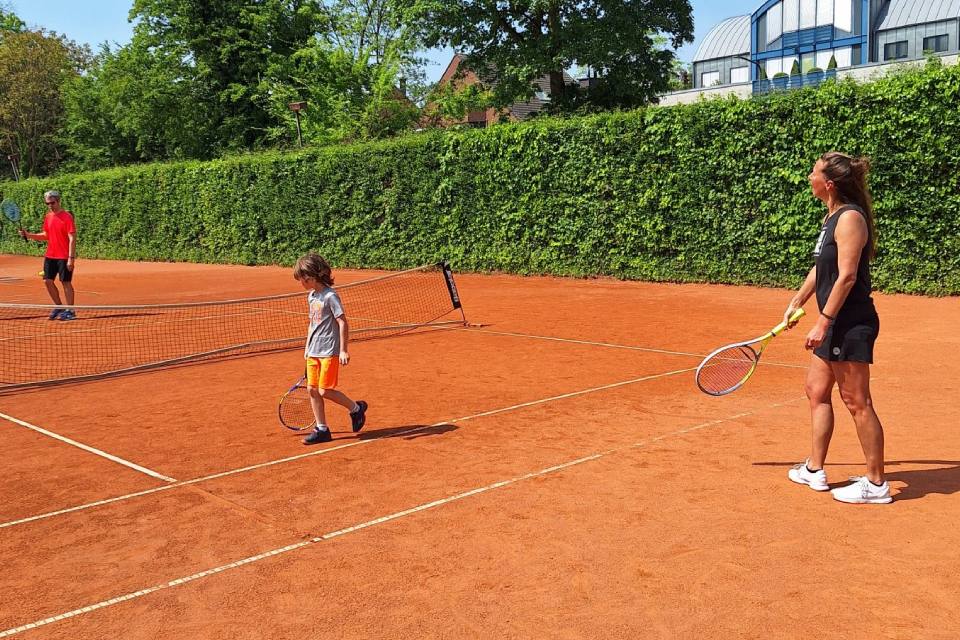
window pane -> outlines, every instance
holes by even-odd
[[[834,55],[834,51],[830,50],[826,51],[820,51],[816,53],[816,66],[823,70],[826,70],[829,64],[830,59]]]
[[[776,58],[778,59],[771,59],[766,61],[766,72],[768,78],[772,78],[775,74],[783,71],[782,59]]]
[[[720,84],[720,74],[718,70],[713,72],[706,72],[701,75],[701,87],[709,87]]]
[[[784,0],[783,5],[783,30],[785,34],[799,29],[799,0]]]
[[[834,0],[818,0],[817,5],[817,26],[820,26],[833,24],[834,16]]]
[[[731,83],[745,83],[750,81],[749,73],[749,67],[739,67],[731,69]]]
[[[884,59],[889,60],[905,58],[909,56],[908,41],[899,41],[897,42],[887,43],[884,47]]]
[[[941,35],[924,38],[923,45],[923,50],[936,53],[939,52],[947,51],[949,47],[949,42],[948,35]]]
[[[814,53],[807,53],[802,55],[801,60],[801,72],[805,74],[813,68],[814,68],[816,59]]]
[[[836,0],[834,23],[835,28],[839,29],[848,33],[852,33],[853,29],[853,0]]]
[[[800,0],[800,14],[799,25],[800,29],[805,29],[814,27],[816,23],[816,0]]]
[[[846,68],[852,66],[852,48],[848,47],[835,50],[833,53],[837,61],[838,68]]]
[[[782,34],[783,7],[783,3],[776,3],[767,13],[767,42],[768,44],[779,38]]]

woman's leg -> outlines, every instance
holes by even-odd
[[[882,426],[874,409],[870,389],[870,381],[869,364],[860,362],[833,362],[831,364],[839,389],[841,397],[853,417],[866,461],[868,479],[875,484],[881,484],[884,479],[884,436]]]
[[[834,416],[832,404],[832,392],[836,379],[829,363],[813,354],[806,381],[805,391],[809,401],[812,427],[811,450],[808,462],[808,468],[815,471],[823,468],[834,429]]]

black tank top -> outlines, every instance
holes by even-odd
[[[816,271],[816,294],[819,310],[822,311],[839,276],[838,259],[838,250],[834,234],[840,216],[845,212],[851,210],[856,211],[866,218],[866,214],[860,207],[853,205],[844,205],[824,221],[814,252]],[[858,263],[856,280],[836,316],[838,322],[860,319],[865,315],[875,315],[875,310],[871,296],[872,290],[869,262],[870,240],[869,234],[862,251]]]

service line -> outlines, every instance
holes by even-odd
[[[152,477],[168,483],[177,483],[176,479],[161,474],[157,472],[123,459],[90,446],[60,435],[27,422],[2,413],[0,413],[0,418],[83,450]]]

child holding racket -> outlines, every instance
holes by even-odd
[[[831,490],[835,500],[850,503],[889,503],[892,499],[884,474],[884,434],[871,397],[869,367],[873,360],[873,347],[879,331],[879,320],[871,295],[870,262],[875,255],[876,239],[872,199],[867,186],[869,160],[834,152],[823,155],[815,164],[809,178],[813,195],[824,203],[828,209],[814,252],[815,264],[785,312],[786,319],[815,293],[820,316],[806,339],[806,348],[813,351],[805,387],[811,410],[812,426],[811,452],[805,463],[796,465],[787,473],[790,479],[818,491],[829,490],[823,467],[834,428],[834,414],[831,400],[834,384],[839,387],[840,395],[853,418],[866,460],[866,476],[852,478],[853,484]]]
[[[72,283],[75,263],[77,231],[72,213],[61,208],[61,197],[58,191],[52,190],[44,193],[44,201],[48,208],[43,223],[42,233],[30,233],[20,229],[20,235],[24,238],[47,243],[43,266],[43,279],[50,298],[57,307],[50,313],[49,320],[75,320],[75,312],[71,309],[75,301],[75,293]],[[67,308],[60,308],[62,302],[54,279],[59,276],[63,290]]]
[[[331,268],[321,256],[311,252],[300,258],[294,266],[294,278],[310,291],[308,298],[310,324],[305,350],[307,386],[316,423],[313,432],[302,441],[308,445],[330,441],[332,437],[326,422],[325,399],[329,399],[349,410],[353,431],[358,432],[365,424],[367,403],[362,400],[355,402],[337,389],[339,366],[348,364],[350,359],[347,349],[349,338],[349,327],[340,298],[332,286]]]

